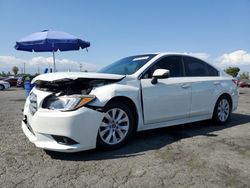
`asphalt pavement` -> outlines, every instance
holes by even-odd
[[[136,134],[126,146],[114,151],[107,151],[93,150],[70,154],[51,152],[46,152],[30,143],[21,130],[22,110],[25,101],[24,92],[21,88],[11,88],[4,91],[0,91],[0,187],[102,187],[154,187],[238,187],[250,187],[250,88],[240,89],[240,99],[237,111],[233,113],[228,124],[224,126],[219,126],[215,125],[210,121],[205,121],[173,127],[141,132]]]

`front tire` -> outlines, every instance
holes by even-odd
[[[100,127],[99,127],[97,139],[97,146],[103,149],[109,150],[116,149],[120,147],[125,144],[127,140],[131,137],[133,131],[134,123],[134,119],[131,111],[129,107],[125,104],[121,102],[112,102],[106,106],[104,110],[105,114]]]
[[[0,84],[0,91],[5,89],[4,85]]]
[[[216,103],[213,114],[213,119],[216,124],[222,125],[226,124],[229,119],[229,118],[231,114],[232,105],[229,98],[226,96],[221,96]]]

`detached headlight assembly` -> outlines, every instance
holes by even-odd
[[[66,111],[70,111],[75,110],[87,104],[95,99],[95,96],[91,95],[74,95],[66,96],[68,95],[62,96],[58,96],[53,95],[46,97],[42,105],[42,109],[43,108],[54,110]]]

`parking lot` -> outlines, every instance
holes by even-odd
[[[141,132],[136,134],[132,140],[123,148],[113,151],[102,151],[94,150],[70,154],[47,152],[37,148],[31,143],[30,143],[21,130],[22,110],[24,103],[24,93],[23,89],[11,88],[0,93],[0,187],[111,187],[220,187],[250,187],[250,89],[241,89],[239,105],[237,111],[232,114],[230,121],[227,126],[215,126],[211,121],[206,121],[150,131]]]

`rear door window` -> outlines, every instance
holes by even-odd
[[[218,71],[214,68],[205,62],[204,61],[191,57],[185,56],[183,57],[185,68],[186,77],[187,76],[193,77],[210,76],[218,76]]]

